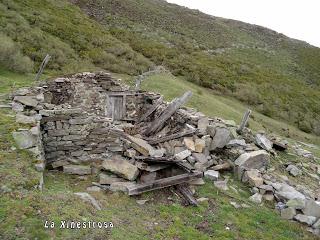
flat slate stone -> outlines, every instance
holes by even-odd
[[[26,149],[31,148],[35,146],[36,146],[36,141],[37,143],[35,136],[34,137],[30,131],[20,131],[18,132],[13,132],[12,134],[15,141],[18,146],[19,149]]]
[[[65,165],[64,167],[63,165],[63,170],[65,173],[79,175],[87,175],[91,174],[91,170],[90,166],[73,165]]]
[[[125,160],[111,159],[109,160],[105,160],[102,165],[102,167],[106,170],[110,171],[115,174],[120,176],[128,180],[132,181],[136,179],[139,173],[139,169],[134,165]]]

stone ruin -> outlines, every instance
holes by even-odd
[[[239,179],[252,187],[255,193],[249,200],[258,203],[264,201],[276,201],[284,218],[297,220],[313,227],[312,231],[319,233],[320,223],[320,204],[315,196],[307,192],[302,192],[271,175],[267,170],[271,155],[275,154],[275,150],[287,150],[287,143],[278,139],[269,139],[263,134],[253,134],[251,130],[245,127],[250,111],[239,128],[234,121],[228,121],[218,118],[210,118],[195,110],[183,106],[193,93],[188,92],[168,103],[164,101],[162,96],[156,93],[137,90],[133,90],[112,77],[109,73],[99,72],[95,73],[81,73],[48,80],[33,87],[20,89],[12,95],[12,108],[16,113],[16,121],[27,126],[12,133],[19,148],[31,151],[38,160],[35,166],[38,171],[51,170],[61,170],[67,174],[84,175],[92,174],[97,176],[97,181],[92,184],[105,190],[125,192],[130,195],[136,195],[144,192],[167,187],[175,186],[187,204],[198,205],[197,201],[193,196],[191,186],[204,184],[202,178],[205,177],[213,181],[215,186],[224,190],[228,188],[226,180],[222,180],[219,172],[233,170]],[[43,187],[43,176],[38,187]]]

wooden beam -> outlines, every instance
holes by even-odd
[[[182,185],[177,185],[176,187],[179,192],[183,197],[189,205],[196,206],[198,206],[198,202],[197,201],[193,196],[192,192],[188,186],[184,184],[180,184]]]
[[[48,53],[45,58],[43,60],[41,64],[37,74],[35,78],[35,81],[39,81],[42,73],[47,64],[51,58],[51,57]]]
[[[163,97],[160,97],[151,107],[137,122],[138,123],[145,121],[161,104],[163,101]]]
[[[191,91],[187,91],[189,92],[184,93],[182,97],[179,98],[172,101],[162,113],[159,118],[155,119],[150,125],[144,133],[147,137],[148,136],[152,134],[155,133],[160,130],[164,123],[176,112],[182,105],[186,103],[188,99],[192,96],[192,92]]]
[[[237,128],[237,133],[240,134],[242,134],[243,129],[244,129],[247,124],[252,111],[249,108],[245,113],[243,117],[240,125],[238,129]]]
[[[172,134],[168,136],[164,136],[159,138],[151,139],[148,140],[149,144],[156,144],[168,141],[179,138],[189,135],[193,134],[198,131],[196,130],[198,129],[189,129],[191,130],[186,130],[186,131],[173,134]]]
[[[203,173],[201,172],[196,172],[192,173],[189,173],[161,179],[157,180],[154,181],[149,183],[139,184],[127,187],[129,196],[133,195],[137,195],[146,192],[164,188],[167,187],[177,185],[188,182],[195,179],[203,177]]]

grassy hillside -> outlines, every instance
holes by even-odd
[[[192,82],[215,90],[220,93],[232,96],[254,107],[262,113],[271,117],[283,119],[290,122],[305,131],[320,134],[320,61],[320,49],[300,41],[294,40],[265,28],[236,21],[209,16],[200,12],[167,3],[161,0],[100,0],[96,1],[88,0],[72,0],[90,16],[103,24],[111,32],[113,36],[128,44],[135,50],[159,65],[164,65],[176,75],[183,76]]]
[[[46,1],[32,0],[27,1],[19,0],[5,0],[0,2],[0,65],[14,71],[23,72],[32,71],[32,63],[36,63],[36,68],[48,52],[52,57],[48,69],[56,71],[60,74],[63,72],[73,72],[85,69],[94,69],[98,67],[121,73],[136,74],[149,68],[153,64],[140,54],[134,51],[128,46],[109,34],[106,29],[90,19],[75,6],[63,0],[44,0]],[[18,60],[23,57],[24,61]],[[8,58],[10,61],[8,65]]]

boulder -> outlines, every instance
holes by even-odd
[[[269,163],[269,154],[264,150],[259,150],[257,151],[250,152],[248,153],[244,153],[239,156],[234,163],[235,165],[235,172],[238,176],[240,180],[241,179],[244,171],[246,170],[255,169],[259,169],[267,167]]]
[[[70,174],[81,175],[87,175],[91,174],[91,168],[90,166],[74,165],[67,165],[63,166],[63,172]]]
[[[306,198],[305,195],[296,190],[295,188],[285,183],[273,183],[271,184],[275,189],[276,190],[275,192],[278,197],[285,200],[298,199],[304,199]]]
[[[101,210],[101,207],[99,202],[89,194],[85,192],[76,192],[78,193],[73,193],[78,196],[84,201],[92,204],[97,210]]]
[[[15,98],[14,96],[14,101],[20,102],[21,103],[27,106],[34,107],[36,107],[38,105],[38,101],[36,100],[34,96],[16,96]]]
[[[19,149],[26,149],[31,148],[35,146],[36,146],[37,140],[35,136],[34,137],[30,131],[20,131],[18,132],[13,132],[12,134],[15,141],[18,146]]]
[[[256,169],[252,169],[252,170],[245,171],[245,172],[242,178],[242,182],[246,183],[248,182],[250,186],[257,187],[263,185],[263,179],[260,172]]]
[[[227,144],[231,139],[230,131],[226,128],[222,127],[216,127],[215,132],[215,134],[212,140],[210,148],[211,151],[215,150],[218,148],[220,149],[226,146]]]
[[[265,150],[270,151],[272,150],[272,142],[263,134],[257,134],[255,137],[255,141],[257,145],[258,146]]]
[[[154,150],[154,148],[144,140],[143,139],[131,136],[128,136],[128,139],[131,143],[132,147],[143,155],[146,156],[151,156],[153,154]]]
[[[314,223],[312,227],[316,229],[320,229],[320,219]]]
[[[99,176],[99,183],[103,185],[104,184],[110,185],[110,184],[114,182],[118,182],[125,181],[124,179],[120,178],[115,175],[109,175],[104,173],[100,173]]]
[[[286,171],[288,171],[291,175],[295,177],[301,175],[302,175],[302,171],[297,167],[294,165],[290,164],[286,169]]]
[[[139,173],[139,169],[134,165],[125,160],[115,159],[111,159],[109,160],[104,160],[102,166],[104,169],[116,174],[128,180],[132,181],[136,179]]]
[[[208,117],[202,117],[204,118],[200,118],[198,121],[198,127],[197,125],[199,132],[199,134],[204,135],[206,135],[206,131],[209,124],[209,120]]]
[[[305,208],[302,209],[302,211],[305,215],[312,216],[319,218],[320,218],[320,202],[312,200],[307,200],[306,203]]]
[[[121,182],[114,182],[110,184],[110,190],[114,192],[122,192],[127,193],[128,191],[128,187],[136,185],[136,183],[134,182],[123,181]]]
[[[186,150],[182,151],[174,155],[176,159],[180,160],[184,160],[185,159],[191,155],[191,151],[189,150]]]
[[[214,186],[219,189],[225,191],[229,190],[229,188],[227,184],[227,180],[222,180],[224,181],[214,181]]]
[[[204,177],[209,179],[213,181],[217,181],[219,177],[219,172],[214,170],[209,170],[205,172],[204,173]]]
[[[293,219],[296,214],[296,209],[291,207],[283,209],[281,211],[281,217],[284,219],[289,220]]]
[[[195,151],[195,144],[192,137],[185,137],[183,140],[184,145],[191,151]]]
[[[286,202],[286,206],[291,207],[295,209],[300,210],[304,208],[305,208],[306,202],[304,199],[290,199],[290,200]]]
[[[12,105],[12,110],[16,112],[23,112],[24,111],[24,107],[21,103],[17,102],[13,102]]]
[[[202,153],[206,146],[206,141],[202,139],[196,139],[195,142],[195,152],[200,153]]]
[[[309,216],[301,214],[297,214],[294,218],[296,220],[302,223],[304,223],[308,225],[308,226],[312,226],[316,221],[316,217],[313,216]]]
[[[196,159],[194,160],[201,163],[205,163],[209,161],[208,160],[206,156],[204,154],[200,153],[193,153],[192,156]]]
[[[275,198],[273,194],[272,193],[268,193],[263,195],[263,199],[265,199],[267,201],[273,202]]]
[[[17,123],[26,124],[36,124],[37,120],[36,116],[27,116],[19,113],[19,114],[16,115],[16,121]]]
[[[250,201],[254,203],[259,204],[262,202],[262,195],[258,193],[256,193],[250,197],[249,198]]]

